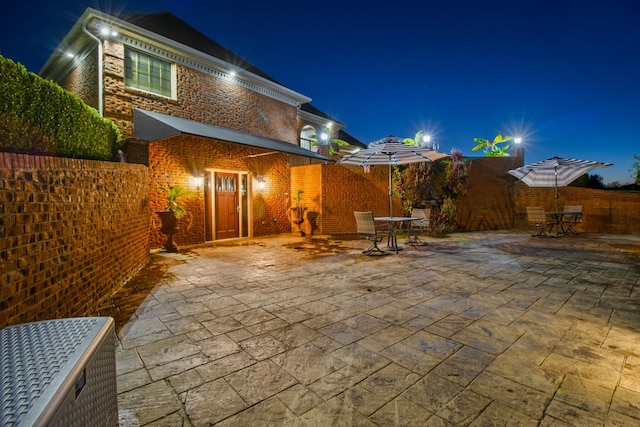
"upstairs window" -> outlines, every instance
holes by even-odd
[[[173,67],[171,63],[138,51],[126,48],[125,51],[125,85],[131,87],[167,97],[172,97],[172,73]]]
[[[314,137],[317,133],[315,129],[311,126],[307,125],[303,127],[300,136],[300,147],[304,148],[311,151],[316,152],[318,151],[317,142]]]

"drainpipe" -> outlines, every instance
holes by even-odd
[[[82,30],[89,36],[97,42],[98,54],[98,109],[100,116],[104,117],[103,104],[103,51],[102,40],[90,32],[86,27],[87,23],[85,22],[82,27]]]

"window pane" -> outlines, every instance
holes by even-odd
[[[128,48],[125,51],[125,83],[127,86],[170,97],[171,93],[172,70],[171,63]]]

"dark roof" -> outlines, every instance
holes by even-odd
[[[210,138],[254,147],[333,162],[331,159],[293,144],[227,128],[215,126],[195,121],[138,109],[134,109],[134,136],[149,141],[154,141],[182,134],[187,134]]]
[[[168,12],[158,12],[160,13],[128,14],[123,14],[118,17],[132,24],[180,43],[234,65],[273,82],[279,85],[285,86],[270,76],[254,66],[243,58],[214,41],[204,34],[189,25],[174,15]],[[334,121],[336,120],[310,104],[306,103],[301,105],[300,109],[309,113]]]
[[[338,138],[347,142],[351,145],[354,146],[362,148],[367,148],[367,145],[363,143],[348,133],[343,130],[339,130]]]
[[[160,13],[130,14],[123,14],[118,16],[118,18],[162,36],[175,41],[207,54],[225,61],[278,84],[280,83],[231,51],[225,48],[169,12],[158,12]]]
[[[320,117],[335,121],[335,119],[334,119],[315,107],[309,103],[308,103],[300,105],[300,109],[302,110]]]

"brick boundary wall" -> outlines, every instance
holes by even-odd
[[[353,210],[372,210],[376,216],[386,216],[388,212],[388,170],[386,166],[373,166],[369,173],[364,173],[361,167],[327,164],[292,167],[292,195],[299,189],[303,190],[302,198],[307,210],[303,229],[309,234],[352,234],[356,232]],[[526,219],[526,206],[542,206],[547,210],[552,210],[555,205],[553,188],[532,188],[510,176],[507,172],[522,165],[522,157],[515,156],[503,158],[477,157],[470,160],[468,193],[461,199],[458,218],[458,231],[525,229],[531,228]],[[640,233],[640,193],[570,187],[560,187],[558,205],[560,209],[566,205],[583,205],[583,222],[577,227],[577,231],[600,233]],[[394,216],[404,215],[398,198],[394,197]],[[297,227],[292,227],[293,234],[297,233]]]
[[[507,172],[523,165],[523,156],[514,155],[510,157],[495,158],[487,157],[478,157],[469,159],[469,171],[467,179],[467,194],[460,199],[457,222],[459,231],[475,231],[513,228],[514,221],[514,196],[513,183],[516,179]]]
[[[558,207],[561,211],[564,205],[583,205],[583,216],[582,223],[575,228],[580,232],[623,234],[640,232],[640,193],[609,190],[602,190],[574,187],[559,187]],[[527,224],[526,206],[541,206],[546,210],[555,210],[555,188],[528,187],[523,183],[514,183],[515,212],[513,228],[521,229],[533,227]]]
[[[471,159],[468,192],[462,200],[458,220],[458,230],[463,231],[496,230],[501,229],[530,229],[526,215],[526,206],[541,206],[547,211],[555,210],[555,188],[530,187],[508,174],[509,170],[522,166],[523,157],[515,156],[503,158],[492,158],[482,157]],[[583,232],[604,233],[636,233],[640,231],[640,193],[627,192],[612,190],[600,190],[568,186],[559,188],[558,209],[562,210],[565,205],[583,205],[583,221],[576,229]]]
[[[101,303],[136,274],[149,260],[149,215],[148,198],[149,188],[147,167],[140,165],[4,153],[0,153],[0,309],[0,327],[27,322],[95,314]]]

